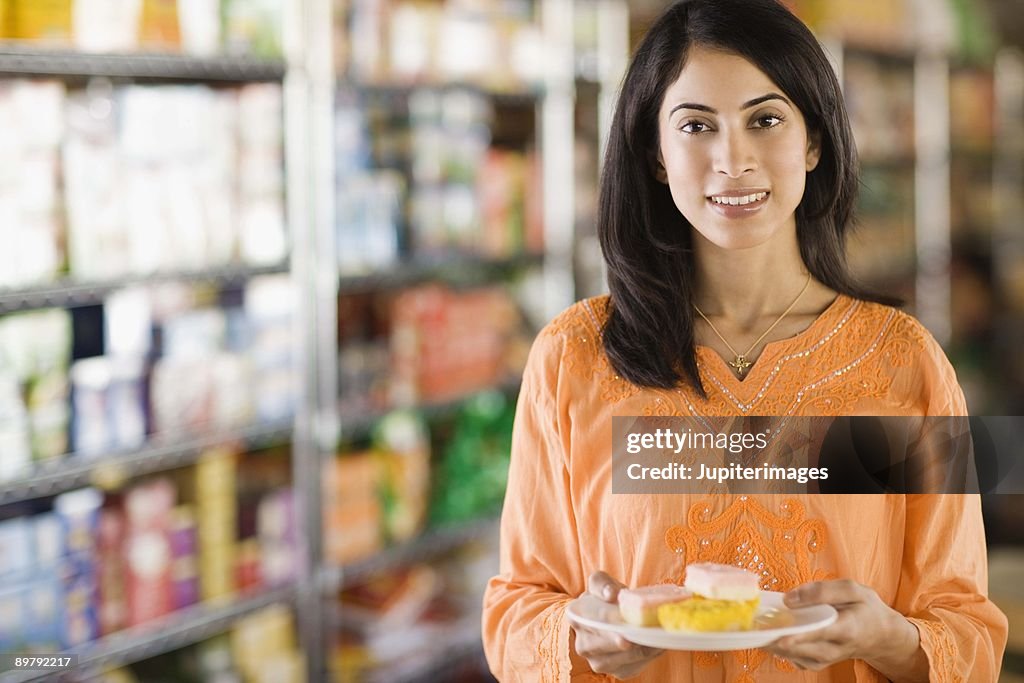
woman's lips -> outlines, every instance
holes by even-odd
[[[708,196],[705,201],[718,213],[723,216],[731,219],[748,217],[762,209],[770,197],[770,192],[763,191],[740,195],[734,194]],[[731,204],[715,201],[713,197],[733,201],[740,200],[741,196],[747,199],[747,204]]]

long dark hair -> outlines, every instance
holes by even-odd
[[[750,60],[782,89],[804,116],[808,130],[821,136],[821,159],[807,178],[804,196],[796,211],[797,234],[803,261],[814,277],[838,292],[865,299],[894,303],[862,290],[851,278],[846,262],[845,235],[850,225],[858,187],[857,155],[840,87],[829,61],[810,30],[776,0],[681,0],[669,8],[651,27],[636,50],[626,74],[614,114],[601,179],[597,228],[608,274],[612,310],[603,331],[603,345],[611,364],[620,375],[639,386],[672,388],[685,378],[704,396],[696,361],[693,300],[695,268],[689,223],[674,204],[668,186],[655,179],[652,161],[658,149],[658,113],[667,87],[679,77],[691,47],[697,45],[727,50]]]

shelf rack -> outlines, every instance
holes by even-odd
[[[295,321],[299,403],[295,418],[196,435],[163,435],[151,438],[141,449],[92,457],[75,456],[43,464],[16,481],[0,482],[0,507],[89,485],[114,486],[130,478],[191,465],[208,449],[221,444],[243,442],[253,449],[291,441],[295,487],[308,489],[316,455],[311,443],[311,392],[316,370],[310,359],[313,311],[305,305],[314,284],[307,278],[306,254],[315,253],[310,240],[312,216],[306,185],[311,146],[304,133],[309,113],[309,85],[306,77],[303,18],[312,0],[288,2],[284,30],[288,59],[266,59],[248,56],[197,57],[175,54],[94,54],[17,42],[0,42],[0,77],[55,77],[77,87],[94,78],[145,83],[180,83],[230,86],[251,83],[280,83],[284,88],[287,219],[292,247],[287,262],[257,266],[227,265],[193,271],[126,275],[108,280],[81,282],[68,278],[49,283],[0,290],[0,315],[50,306],[68,308],[99,304],[113,291],[128,286],[172,282],[234,287],[260,275],[292,273],[297,290]],[[107,667],[139,661],[196,643],[227,630],[239,619],[273,604],[296,606],[300,615],[313,600],[309,569],[293,585],[263,592],[239,594],[235,599],[203,603],[101,639],[66,653],[78,655],[78,664],[70,673],[26,672],[0,674],[1,683],[87,677]],[[301,518],[300,547],[306,545],[307,520]],[[319,657],[319,651],[312,649],[309,657]]]
[[[78,488],[95,485],[105,488],[135,477],[174,469],[193,464],[209,449],[225,443],[244,442],[254,449],[287,442],[293,434],[292,420],[287,420],[188,438],[156,438],[140,449],[96,457],[73,456],[41,464],[30,475],[12,481],[0,482],[0,506],[58,494]]]
[[[455,255],[433,258],[418,257],[397,263],[387,269],[373,273],[354,275],[339,275],[338,294],[348,294],[406,287],[432,279],[452,280],[450,273],[459,272],[462,278],[475,275],[495,276],[505,274],[525,268],[543,266],[544,256],[540,254],[522,254],[502,259],[493,259],[471,255]]]
[[[70,78],[106,77],[139,80],[162,80],[196,82],[242,83],[251,82],[280,82],[285,77],[286,67],[284,61],[241,56],[196,57],[184,55],[153,53],[97,54],[77,52],[73,50],[41,48],[30,43],[8,42],[0,42],[0,75],[51,76]]]
[[[79,657],[75,675],[89,671],[96,673],[103,668],[122,665],[144,660],[196,643],[225,632],[237,620],[272,605],[295,603],[295,587],[285,587],[254,594],[245,594],[233,601],[212,601],[198,604],[175,612],[160,619],[107,636],[98,641],[63,653]],[[59,679],[61,675],[51,672],[0,672],[0,683],[19,683]]]
[[[322,567],[320,575],[320,585],[324,591],[329,592],[364,581],[375,573],[403,566],[412,563],[442,556],[471,542],[495,537],[498,532],[498,517],[493,517],[455,525],[448,525],[428,530],[408,542],[387,548],[369,558],[341,567]]]
[[[428,420],[450,413],[467,402],[471,398],[487,391],[496,391],[506,395],[512,395],[518,392],[522,382],[517,377],[501,382],[490,388],[472,392],[466,395],[442,401],[431,402],[415,406],[394,406],[377,410],[360,411],[338,411],[344,428],[341,437],[346,440],[358,439],[367,435],[375,423],[390,413],[397,410],[413,410],[425,416]]]
[[[487,98],[497,106],[510,107],[532,107],[545,97],[545,90],[540,87],[516,91],[508,90],[495,90],[473,83],[433,83],[425,82],[409,84],[387,84],[383,83],[357,84],[353,86],[355,91],[360,94],[374,96],[404,97],[416,90],[457,91],[467,91],[477,93]]]
[[[101,304],[106,296],[115,291],[130,286],[172,282],[216,285],[220,287],[239,286],[252,278],[264,275],[288,273],[287,263],[264,266],[225,266],[201,270],[131,275],[103,281],[84,282],[66,278],[52,282],[20,288],[0,289],[0,314],[50,307],[60,307],[67,308]]]
[[[454,675],[467,664],[477,660],[481,661],[480,667],[484,667],[484,655],[480,638],[480,616],[468,616],[444,631],[441,639],[441,646],[424,657],[413,656],[393,664],[381,667],[369,673],[366,679],[367,683],[436,683],[440,681],[452,680]]]

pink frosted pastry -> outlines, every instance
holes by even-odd
[[[660,584],[632,589],[622,589],[618,595],[618,603],[622,617],[628,624],[636,626],[658,626],[658,607],[665,604],[686,600],[691,597],[691,592],[675,584]]]
[[[686,571],[685,587],[693,593],[707,599],[745,601],[758,598],[760,592],[758,574],[734,566],[712,563],[688,564]]]

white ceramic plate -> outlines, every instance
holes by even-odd
[[[584,626],[616,633],[636,644],[663,649],[695,651],[714,651],[735,650],[762,647],[783,636],[819,630],[835,622],[839,613],[830,605],[819,605],[791,610],[783,605],[783,593],[762,591],[760,604],[756,613],[754,627],[749,631],[697,633],[668,631],[659,627],[639,627],[626,624],[622,619],[617,605],[611,605],[587,593],[568,604],[568,612],[575,621]]]

